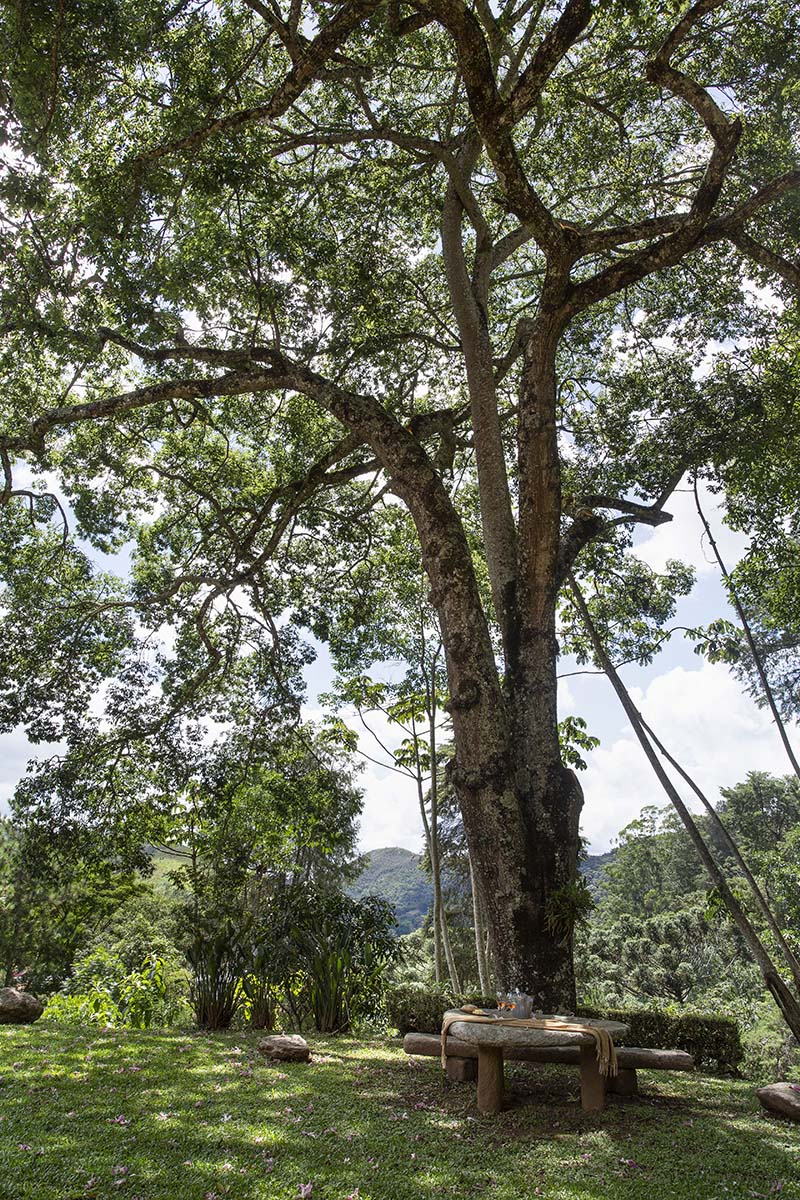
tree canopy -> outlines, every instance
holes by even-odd
[[[743,421],[764,430],[764,395],[742,385],[758,347],[769,344],[780,316],[754,294],[754,282],[787,297],[799,283],[793,248],[800,174],[796,166],[798,9],[786,1],[700,0],[689,8],[651,3],[466,4],[461,0],[152,2],[89,0],[53,11],[41,3],[4,7],[1,419],[4,719],[26,723],[34,737],[86,742],[86,708],[109,674],[117,677],[101,739],[117,775],[129,735],[157,737],[178,714],[232,703],[244,679],[259,705],[299,703],[302,630],[367,629],[375,617],[373,584],[391,572],[391,540],[413,525],[445,649],[455,746],[454,780],[503,983],[539,981],[543,1004],[574,996],[569,937],[557,944],[546,924],[547,897],[575,880],[581,793],[558,745],[555,671],[558,592],[570,574],[615,588],[621,609],[607,612],[629,657],[653,654],[651,634],[689,579],[676,567],[662,580],[625,557],[636,525],[666,522],[668,497],[684,474],[737,458]]]

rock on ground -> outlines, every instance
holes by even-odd
[[[257,1046],[258,1052],[267,1058],[280,1061],[290,1061],[305,1062],[309,1061],[310,1053],[308,1043],[299,1035],[272,1035],[260,1041]]]
[[[794,1084],[787,1082],[777,1082],[758,1089],[757,1093],[759,1100],[764,1108],[769,1111],[789,1118],[800,1123],[800,1084]]]
[[[42,1003],[30,994],[11,987],[0,988],[0,1024],[22,1024],[33,1023],[42,1015],[43,1009]]]

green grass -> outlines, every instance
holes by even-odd
[[[31,1027],[0,1027],[0,1200],[104,1200],[119,1196],[132,1200],[292,1200],[311,1182],[311,1200],[342,1200],[358,1191],[358,1200],[530,1200],[739,1200],[776,1196],[800,1200],[800,1127],[761,1115],[751,1083],[699,1076],[641,1072],[643,1095],[630,1102],[613,1101],[600,1116],[581,1113],[575,1070],[507,1068],[514,1090],[513,1108],[497,1117],[476,1119],[473,1085],[447,1085],[436,1061],[411,1062],[395,1042],[315,1038],[311,1065],[269,1066],[255,1052],[258,1036],[240,1032],[203,1036],[187,1033],[76,1030],[43,1022]]]

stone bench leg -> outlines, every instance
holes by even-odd
[[[471,1082],[477,1078],[478,1066],[476,1059],[448,1055],[446,1062],[446,1074],[448,1079],[453,1082]]]
[[[636,1070],[631,1068],[620,1068],[616,1076],[609,1076],[606,1082],[606,1091],[621,1096],[629,1096],[638,1094],[638,1082]]]
[[[477,1102],[479,1111],[483,1114],[494,1114],[502,1111],[505,1097],[504,1086],[503,1048],[492,1046],[478,1046],[478,1075]]]
[[[587,1112],[598,1112],[603,1110],[605,1106],[606,1080],[600,1073],[598,1066],[595,1047],[581,1045],[580,1051],[581,1103],[583,1110]]]

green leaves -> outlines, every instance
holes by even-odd
[[[563,941],[571,938],[577,928],[587,925],[591,911],[595,908],[595,901],[586,880],[580,876],[576,881],[554,890],[549,897],[546,918],[547,926],[556,938]]]
[[[582,751],[590,752],[600,745],[600,739],[588,734],[586,721],[581,717],[570,716],[559,722],[559,738],[562,760],[568,766],[578,770],[585,770],[587,765],[582,756]]]
[[[619,664],[630,662],[650,663],[660,647],[672,634],[668,622],[674,616],[678,597],[688,593],[694,581],[694,570],[675,560],[669,560],[663,573],[655,572],[641,560],[614,545],[596,544],[589,548],[583,568],[597,591],[589,601],[592,618],[613,661]],[[592,651],[586,635],[571,604],[565,603],[561,609],[562,648],[576,655],[580,664],[592,660]]]
[[[706,626],[686,630],[686,636],[695,642],[694,652],[706,658],[713,663],[718,662],[735,663],[740,660],[743,648],[743,635],[742,630],[726,619],[720,618],[711,622]]]

